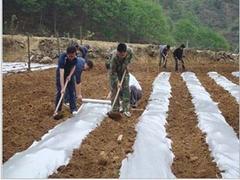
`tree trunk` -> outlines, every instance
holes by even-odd
[[[58,33],[57,32],[57,9],[55,6],[54,10],[53,14],[54,12],[53,17],[53,19],[54,23],[53,21],[54,27],[54,34]]]

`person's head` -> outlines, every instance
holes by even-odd
[[[86,60],[85,64],[84,65],[84,71],[87,71],[92,69],[93,67],[93,62],[90,60]]]
[[[166,46],[167,50],[170,50],[170,45],[168,45]]]
[[[181,44],[180,48],[184,49],[185,47],[185,45],[183,44]]]
[[[119,43],[117,47],[117,56],[121,59],[125,58],[127,54],[127,47],[125,43]]]
[[[74,46],[69,46],[66,51],[67,51],[67,56],[69,60],[74,60],[72,59],[76,58],[76,47]]]

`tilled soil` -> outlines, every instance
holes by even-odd
[[[39,140],[46,133],[55,126],[71,116],[68,108],[63,108],[64,119],[57,121],[52,118],[54,110],[55,92],[55,70],[51,68],[51,70],[20,73],[4,76],[3,81],[3,163],[17,152],[22,151],[29,147],[33,142],[35,140]],[[101,63],[95,67],[94,71],[84,72],[82,77],[84,80],[82,87],[83,97],[100,98],[104,99],[107,95],[108,91],[107,80],[104,67]]]
[[[132,146],[134,142],[136,134],[135,130],[135,126],[138,121],[138,117],[140,116],[143,111],[133,111],[131,119],[124,117],[118,121],[114,121],[108,118],[105,119],[98,128],[93,131],[83,142],[81,146],[80,150],[75,150],[72,159],[69,164],[65,167],[60,169],[58,173],[51,176],[51,177],[56,178],[56,177],[61,178],[118,178],[122,160],[126,157],[126,154],[132,152]],[[151,85],[157,73],[152,72],[143,77],[141,72],[133,73],[143,86],[143,91],[144,95],[139,104],[138,109],[142,109],[146,106],[151,90]],[[123,139],[120,143],[117,141],[118,135],[123,135]],[[78,171],[73,171],[73,169],[78,169]]]
[[[46,71],[15,74],[3,77],[3,162],[7,161],[13,155],[28,148],[35,140],[39,140],[42,136],[55,126],[68,118],[70,115],[68,108],[63,108],[64,112],[65,118],[59,121],[53,120],[52,116],[54,109],[55,81],[55,70],[46,70]],[[136,134],[135,127],[142,112],[140,111],[134,111],[131,118],[124,118],[119,121],[114,121],[108,118],[102,121],[101,125],[91,132],[83,142],[80,148],[74,151],[71,161],[66,167],[58,168],[58,172],[50,177],[63,178],[118,178],[121,162],[132,149]],[[173,167],[174,174],[178,177],[193,177],[197,178],[204,177],[220,177],[217,169],[211,158],[203,135],[197,127],[197,121],[191,101],[191,97],[186,88],[185,84],[181,79],[180,74],[172,73],[170,81],[173,96],[170,102],[169,118],[168,127],[169,135],[173,142],[173,152],[176,157]],[[231,103],[231,98],[226,96],[229,108],[222,110],[221,105],[225,100],[220,101],[217,96],[224,94],[223,90],[219,91],[211,86],[204,82],[210,81],[206,73],[210,71],[215,71],[225,76],[225,73],[232,77],[231,72],[238,70],[238,66],[234,64],[226,64],[199,60],[194,62],[187,61],[186,66],[189,71],[200,73],[200,78],[205,88],[209,86],[208,90],[214,100],[214,94],[222,112],[229,124],[237,131],[237,122],[239,112],[236,108],[236,104]],[[103,62],[97,60],[93,71],[83,73],[82,93],[84,98],[90,98],[103,99],[107,96],[109,89],[107,74]],[[152,82],[157,75],[157,64],[152,61],[148,63],[149,69],[144,62],[138,61],[133,64],[132,68],[132,72],[141,83],[144,93],[143,97],[138,108],[144,108],[147,104],[148,99],[152,89]],[[169,63],[168,71],[173,71],[172,59]],[[122,141],[118,144],[117,139],[120,134],[124,135]],[[203,77],[208,80],[202,80]]]
[[[191,96],[188,90],[179,73],[172,73],[170,79],[172,90],[172,97],[170,100],[169,115],[167,119],[168,124],[167,129],[169,136],[173,142],[172,143],[173,152],[175,156],[174,162],[172,168],[175,175],[179,178],[214,178],[219,177],[219,171],[216,167],[216,164],[212,162],[212,159],[209,152],[208,147],[205,141],[205,137],[197,126],[198,122],[196,115],[194,111],[194,107],[191,101]]]
[[[234,76],[230,73],[226,72],[220,72],[219,74],[226,77],[227,79],[238,85],[239,85],[239,78],[238,78]]]
[[[239,111],[239,106],[235,98],[236,97],[231,96],[231,94],[223,88],[221,86],[217,85],[215,81],[209,77],[204,74],[200,73],[198,73],[197,76],[201,83],[209,93],[214,102],[217,102],[220,110],[225,118],[226,122],[233,128],[239,138],[239,114],[237,113],[235,113]]]

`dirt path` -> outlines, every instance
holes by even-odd
[[[138,117],[141,115],[142,111],[134,111],[131,118],[124,118],[118,122],[107,118],[102,122],[100,126],[91,133],[89,135],[83,142],[79,150],[75,150],[72,159],[69,164],[65,167],[60,168],[58,173],[51,176],[51,178],[118,178],[122,160],[126,157],[126,154],[132,151],[132,146],[134,142],[136,134],[135,130],[135,126],[138,121]],[[143,88],[144,95],[141,100],[138,108],[144,108],[147,104],[148,100],[151,90],[153,81],[156,75],[152,70],[147,76],[139,72],[135,72],[134,74],[139,81],[140,81]],[[118,136],[122,134],[124,139],[119,144],[117,141]]]
[[[170,124],[167,127],[167,131],[172,141],[173,141],[172,146],[175,157],[172,169],[177,178],[215,178],[220,176],[216,164],[212,162],[212,158],[210,156],[207,144],[205,142],[205,137],[197,126],[197,118],[194,112],[194,107],[191,101],[191,97],[186,86],[181,77],[179,73],[171,73],[170,83],[172,87],[172,97],[170,100],[169,115],[166,121]]]
[[[219,74],[220,74],[226,77],[226,78],[234,83],[239,85],[239,78],[238,78],[234,76],[230,73],[226,72],[219,72]]]
[[[202,73],[198,73],[197,76],[202,84],[209,93],[210,94],[212,99],[216,102],[219,103],[218,106],[220,110],[225,118],[228,124],[233,128],[239,138],[239,106],[237,103],[235,99],[229,92],[225,90],[220,86],[216,84],[216,82],[209,77]]]

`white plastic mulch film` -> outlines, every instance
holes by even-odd
[[[216,163],[221,172],[222,178],[240,178],[239,159],[239,140],[237,136],[232,127],[228,125],[221,113],[217,105],[211,98],[209,94],[201,84],[193,72],[187,72],[182,74],[182,76],[187,85],[188,88],[193,98],[192,101],[195,107],[195,111],[197,115],[198,119],[198,126],[202,131],[202,132],[206,133],[206,141],[209,146],[210,152],[211,150],[211,155]]]
[[[240,86],[236,84],[233,83],[223,76],[219,74],[216,72],[209,72],[208,74],[218,85],[222,87],[226,90],[235,98],[238,103],[240,103]]]
[[[155,80],[153,84],[153,91],[150,97],[148,105],[139,120],[139,122],[136,127],[137,134],[133,149],[134,150],[132,154],[128,154],[127,158],[122,161],[122,166],[120,170],[120,178],[137,178],[135,179],[144,178],[175,178],[171,170],[171,166],[173,161],[174,156],[171,150],[171,140],[166,137],[167,135],[165,128],[166,121],[169,103],[169,99],[171,96],[171,87],[169,81],[170,73],[166,72],[162,72]]]
[[[39,142],[34,142],[27,150],[17,153],[6,162],[4,163],[3,168],[3,178],[46,178],[57,170],[57,168],[63,165],[67,165],[71,158],[74,149],[79,148],[83,140],[92,130],[96,128],[105,117],[107,112],[110,110],[110,105],[104,104],[99,104],[87,103],[82,105],[80,112],[75,116],[69,119],[58,125],[43,136]]]
[[[2,65],[2,72],[3,74],[10,73],[14,73],[27,71],[28,67],[28,64],[23,62],[3,62]],[[31,69],[32,71],[48,69],[53,68],[57,67],[56,66],[55,64],[45,64],[31,63]]]
[[[236,77],[240,77],[240,71],[235,71],[237,72],[232,72],[232,75]]]

